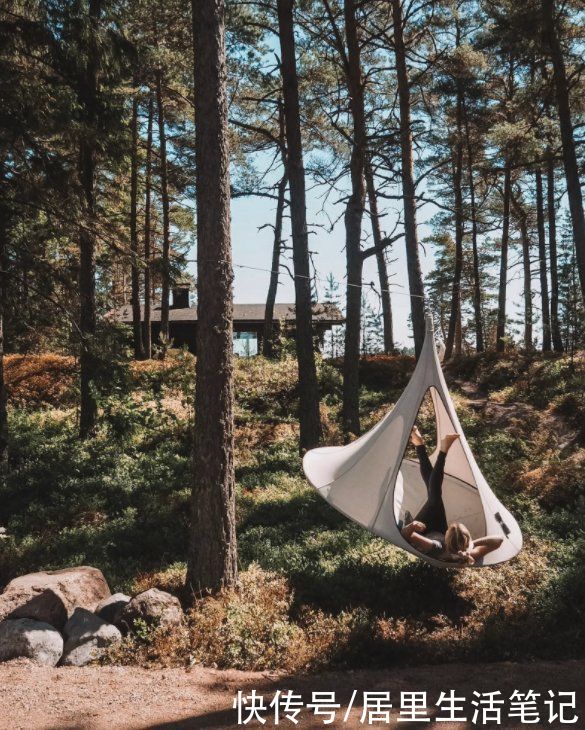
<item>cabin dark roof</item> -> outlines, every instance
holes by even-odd
[[[234,314],[233,318],[235,322],[260,323],[264,321],[265,315],[265,304],[234,304]],[[325,324],[340,324],[344,322],[344,317],[337,306],[329,303],[318,303],[313,305],[313,321]],[[197,307],[179,308],[169,307],[169,321],[174,322],[197,322]],[[279,303],[274,305],[274,321],[295,322],[295,304]],[[119,308],[112,313],[115,320],[127,323],[132,322],[132,306],[128,304]],[[152,308],[151,319],[154,323],[160,321],[161,314],[160,305],[156,305]],[[141,316],[142,320],[144,312],[142,308]]]

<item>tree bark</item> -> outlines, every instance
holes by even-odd
[[[352,146],[350,160],[351,193],[346,206],[344,217],[346,240],[346,263],[347,269],[345,342],[343,372],[344,377],[343,384],[342,424],[344,434],[358,435],[360,431],[359,404],[359,371],[362,295],[362,281],[363,259],[361,248],[362,223],[365,204],[364,168],[367,142],[364,103],[364,83],[362,78],[360,49],[358,37],[355,0],[344,0],[344,15],[347,50],[346,79],[349,95],[349,102],[352,121]]]
[[[413,167],[413,160],[410,93],[403,33],[403,17],[401,0],[391,0],[393,18],[395,55],[400,114],[400,132],[402,187],[404,206],[404,222],[408,275],[411,300],[411,313],[416,356],[420,354],[424,340],[425,331],[424,292],[418,245],[418,239],[416,213],[416,194]]]
[[[194,59],[196,148],[198,316],[192,504],[192,518],[187,579],[187,586],[192,592],[213,591],[234,586],[237,581],[237,552],[236,548],[233,403],[233,275],[230,230],[230,197],[228,111],[226,85],[224,0],[192,0]]]
[[[0,196],[0,471],[4,471],[8,458],[8,431],[7,398],[4,371],[4,356],[5,352],[4,325],[7,279],[6,273],[7,263],[6,251],[8,232],[8,220],[9,210],[7,210],[3,196]],[[4,159],[0,163],[0,185],[5,185],[5,168]]]
[[[318,444],[321,434],[321,426],[319,408],[319,392],[313,343],[312,311],[306,206],[305,177],[301,131],[299,95],[293,20],[293,0],[277,0],[281,60],[281,67],[287,152],[287,169],[289,182],[294,274],[295,278],[296,338],[299,385],[300,410],[299,414],[301,451],[314,447]]]
[[[454,196],[455,218],[455,255],[451,302],[451,307],[444,359],[448,360],[452,357],[458,326],[461,333],[460,321],[461,317],[461,289],[463,266],[463,232],[464,234],[462,179],[463,173],[463,140],[462,127],[463,105],[463,94],[460,81],[457,80],[456,121],[456,136],[454,148],[453,184]],[[459,354],[461,349],[459,344]]]
[[[279,276],[280,258],[282,246],[282,237],[283,219],[285,204],[285,197],[287,185],[287,176],[286,170],[278,185],[276,214],[275,218],[272,260],[270,278],[266,301],[264,327],[263,340],[262,344],[264,357],[269,358],[275,358],[274,335],[274,308],[278,286]]]
[[[506,307],[508,264],[509,234],[511,190],[511,174],[509,161],[506,158],[504,174],[503,205],[503,219],[501,245],[500,265],[498,299],[498,305],[496,339],[496,352],[504,352],[505,348],[506,326]]]
[[[366,159],[365,170],[365,175],[374,245],[376,249],[376,257],[380,287],[380,292],[382,307],[383,329],[383,345],[385,353],[395,353],[393,330],[393,322],[389,283],[386,261],[384,255],[377,196],[375,188],[374,177],[370,162]]]
[[[132,105],[131,134],[131,179],[130,202],[130,240],[131,262],[131,292],[133,328],[134,355],[136,359],[140,360],[144,359],[144,350],[142,332],[140,292],[140,276],[137,221],[138,175],[138,96],[136,91]]]
[[[538,242],[541,301],[543,335],[542,344],[542,352],[551,352],[551,333],[550,310],[546,249],[546,242],[544,218],[544,207],[543,194],[542,173],[540,169],[537,169],[535,175]]]
[[[152,355],[151,303],[152,299],[152,269],[151,238],[152,234],[151,227],[152,158],[154,103],[152,92],[149,93],[146,148],[145,173],[145,203],[144,226],[144,322],[143,337],[145,358],[150,359]]]
[[[264,357],[271,358],[275,357],[274,338],[274,308],[279,280],[280,259],[282,246],[282,238],[283,220],[285,205],[285,198],[288,181],[287,172],[286,137],[283,105],[280,98],[278,103],[279,121],[279,143],[283,168],[283,175],[278,185],[276,210],[274,230],[274,238],[270,279],[266,302],[262,349]]]
[[[532,295],[531,269],[530,252],[530,239],[528,231],[527,218],[526,213],[522,206],[519,202],[515,201],[515,206],[517,213],[517,217],[521,235],[524,285],[524,346],[526,351],[531,351],[533,348],[533,318]]]
[[[80,303],[80,314],[79,327],[81,340],[80,363],[80,437],[85,438],[91,436],[95,431],[97,423],[97,404],[94,390],[98,367],[95,338],[96,332],[96,299],[95,268],[96,222],[95,196],[96,146],[93,131],[96,130],[98,114],[98,71],[99,67],[98,30],[101,13],[101,0],[89,0],[89,25],[87,59],[78,90],[78,99],[87,130],[80,139],[79,152],[79,177],[81,193],[81,205],[83,220],[79,233],[80,262],[79,277]]]
[[[473,279],[473,301],[476,343],[476,352],[484,352],[483,322],[481,306],[481,282],[478,247],[478,234],[477,215],[473,169],[473,165],[474,161],[467,114],[465,112],[465,125],[468,163],[468,181],[470,192],[470,207],[472,230],[472,257]]]
[[[551,285],[551,331],[553,348],[555,352],[563,352],[564,349],[560,326],[558,309],[559,299],[558,265],[557,260],[556,216],[555,195],[555,172],[552,151],[549,151],[547,167],[547,209],[550,265]]]
[[[164,350],[170,338],[169,327],[170,267],[169,263],[170,247],[170,206],[168,188],[168,168],[167,157],[164,100],[162,88],[162,72],[158,70],[156,80],[156,93],[159,140],[159,156],[161,191],[161,201],[163,217],[163,233],[161,267],[161,320],[160,333]]]
[[[562,48],[558,35],[555,16],[555,0],[542,0],[543,34],[549,50],[550,56],[552,62],[561,137],[565,174],[576,256],[582,297],[585,303],[585,217],[573,128],[569,94],[569,88]]]

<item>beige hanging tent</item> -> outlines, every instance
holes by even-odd
[[[444,379],[435,346],[432,317],[427,316],[425,341],[415,370],[406,388],[394,408],[373,429],[346,446],[318,448],[305,453],[303,467],[307,478],[325,500],[341,513],[380,537],[436,566],[449,568],[457,565],[422,554],[403,538],[399,527],[408,511],[415,516],[427,498],[426,487],[420,475],[418,461],[404,458],[411,431],[426,393],[430,390],[436,418],[437,443],[446,433],[458,433],[460,438],[450,449],[447,457],[443,487],[443,498],[448,522],[459,521],[466,525],[474,539],[488,535],[500,535],[504,538],[501,547],[484,557],[477,565],[493,565],[512,559],[522,548],[522,534],[516,521],[491,490],[474,459],[458,419]],[[433,464],[438,452],[438,448],[430,457]]]

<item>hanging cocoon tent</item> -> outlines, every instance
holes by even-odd
[[[448,433],[457,433],[461,437],[448,451],[443,484],[443,497],[448,523],[457,521],[466,525],[474,539],[488,535],[500,535],[504,538],[501,546],[480,560],[476,565],[492,565],[509,560],[522,549],[522,534],[516,521],[491,490],[474,459],[458,419],[445,382],[435,347],[432,316],[427,315],[425,340],[416,368],[406,388],[392,411],[367,433],[348,445],[315,449],[306,453],[303,462],[304,471],[309,481],[324,499],[341,513],[382,538],[436,566],[453,568],[458,565],[419,552],[401,535],[399,524],[403,524],[407,511],[415,516],[426,500],[427,490],[420,475],[418,461],[403,457],[425,393],[430,392],[435,412],[437,443]],[[429,457],[434,465],[439,448]]]

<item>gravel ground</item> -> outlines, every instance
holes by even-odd
[[[292,677],[277,673],[257,673],[212,670],[196,666],[189,671],[181,669],[152,670],[129,667],[41,668],[23,659],[0,665],[0,729],[5,730],[142,730],[147,729],[229,728],[238,727],[237,715],[232,703],[239,689],[248,694],[254,688],[269,705],[277,689],[300,693],[305,703],[311,702],[311,692],[334,692],[341,707],[333,724],[323,725],[324,718],[304,709],[297,725],[282,716],[278,727],[324,728],[356,728],[368,726],[361,718],[362,692],[389,691],[394,705],[390,725],[381,721],[369,724],[375,727],[436,727],[448,730],[481,727],[501,727],[511,729],[568,726],[550,722],[542,702],[549,697],[548,691],[575,691],[579,720],[572,727],[585,728],[585,661],[556,662],[440,665],[370,671],[338,672]],[[438,711],[434,706],[440,692],[452,690],[472,701],[473,691],[484,692],[501,691],[506,700],[514,690],[540,692],[541,722],[528,724],[504,718],[501,724],[472,721],[473,707],[467,702],[467,722],[396,722],[402,691],[427,691],[430,717]],[[275,727],[273,709],[264,723],[250,722],[245,727]],[[357,695],[345,720],[345,715],[355,689]]]

